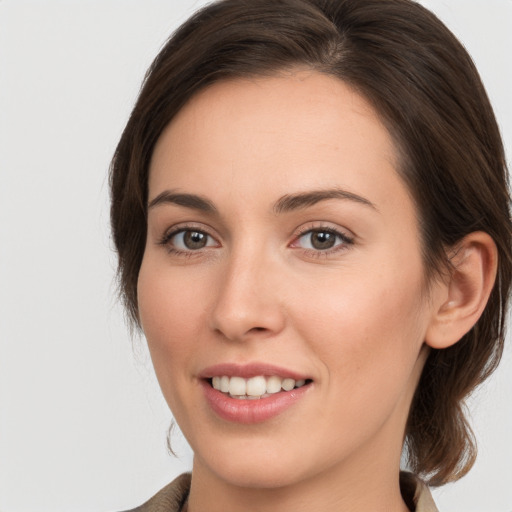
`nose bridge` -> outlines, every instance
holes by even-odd
[[[219,276],[218,291],[212,317],[214,329],[230,340],[240,340],[253,336],[267,336],[278,333],[284,326],[284,315],[280,304],[277,277],[278,273],[276,261],[264,246],[249,245],[233,247],[225,263],[224,272]]]

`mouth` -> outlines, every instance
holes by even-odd
[[[231,423],[246,424],[254,424],[268,421],[290,409],[294,409],[298,403],[302,402],[312,389],[315,381],[308,376],[291,369],[261,362],[254,362],[249,364],[222,363],[204,369],[198,376],[202,386],[206,402],[213,413],[218,417]]]
[[[270,397],[279,393],[288,392],[308,385],[313,381],[310,379],[295,379],[288,377],[258,375],[247,378],[240,376],[217,375],[210,378],[206,379],[210,386],[214,389],[233,399],[244,400],[257,400]]]

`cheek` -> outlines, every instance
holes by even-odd
[[[378,387],[400,387],[409,376],[416,362],[423,340],[428,310],[423,294],[421,265],[409,263],[409,268],[402,264],[391,268],[382,266],[379,270],[340,275],[338,282],[332,281],[327,289],[317,288],[314,294],[308,296],[308,303],[297,307],[297,311],[308,311],[307,315],[296,315],[303,336],[309,340],[322,361],[330,378],[339,381],[341,386],[354,390],[356,395],[371,388],[378,393]],[[306,295],[298,293],[297,298]]]
[[[180,279],[180,274],[171,272],[168,266],[153,260],[151,256],[143,261],[139,275],[138,284],[138,304],[141,323],[148,345],[157,376],[163,391],[168,399],[165,389],[172,389],[176,384],[175,380],[180,375],[180,371],[187,366],[187,362],[193,355],[195,346],[200,337],[200,330],[204,323],[205,310],[201,308],[201,301],[195,284],[186,279]]]
[[[421,331],[415,318],[418,313],[418,296],[413,286],[408,290],[366,288],[365,283],[360,281],[361,287],[355,287],[337,297],[331,296],[326,299],[308,319],[304,318],[303,328],[309,330],[307,337],[315,345],[313,350],[322,363],[323,371],[322,403],[337,404],[321,413],[325,415],[321,435],[329,436],[334,427],[338,433],[337,442],[344,443],[344,450],[354,449],[362,439],[369,439],[382,428],[395,431],[403,428],[417,380],[417,367],[422,338]],[[309,329],[314,316],[316,330]]]

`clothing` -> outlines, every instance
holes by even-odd
[[[179,476],[155,495],[142,505],[132,510],[125,512],[184,512],[183,507],[187,500],[190,487],[191,475],[190,473],[185,473]]]
[[[426,484],[417,477],[411,473],[405,472],[400,472],[400,487],[403,498],[406,504],[412,512],[439,512],[435,504],[429,489]]]
[[[152,498],[142,505],[128,512],[186,512],[185,506],[186,504],[190,487],[191,476],[188,472],[181,475],[165,487]],[[402,472],[400,475],[400,485],[403,498],[411,512],[438,512],[428,487],[419,479],[410,473]]]

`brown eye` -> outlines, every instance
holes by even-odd
[[[186,231],[183,237],[183,242],[186,247],[191,250],[200,249],[206,246],[207,242],[207,235],[201,232],[197,231]]]
[[[208,247],[215,246],[216,243],[213,237],[202,231],[190,229],[184,229],[175,233],[169,238],[168,243],[173,248],[180,251],[196,251]]]
[[[292,245],[292,247],[298,247],[304,249],[321,252],[328,252],[352,244],[353,240],[342,233],[331,229],[312,229],[303,233]]]
[[[314,231],[309,234],[311,247],[318,250],[324,250],[332,248],[336,243],[336,235],[333,233],[325,231]]]

